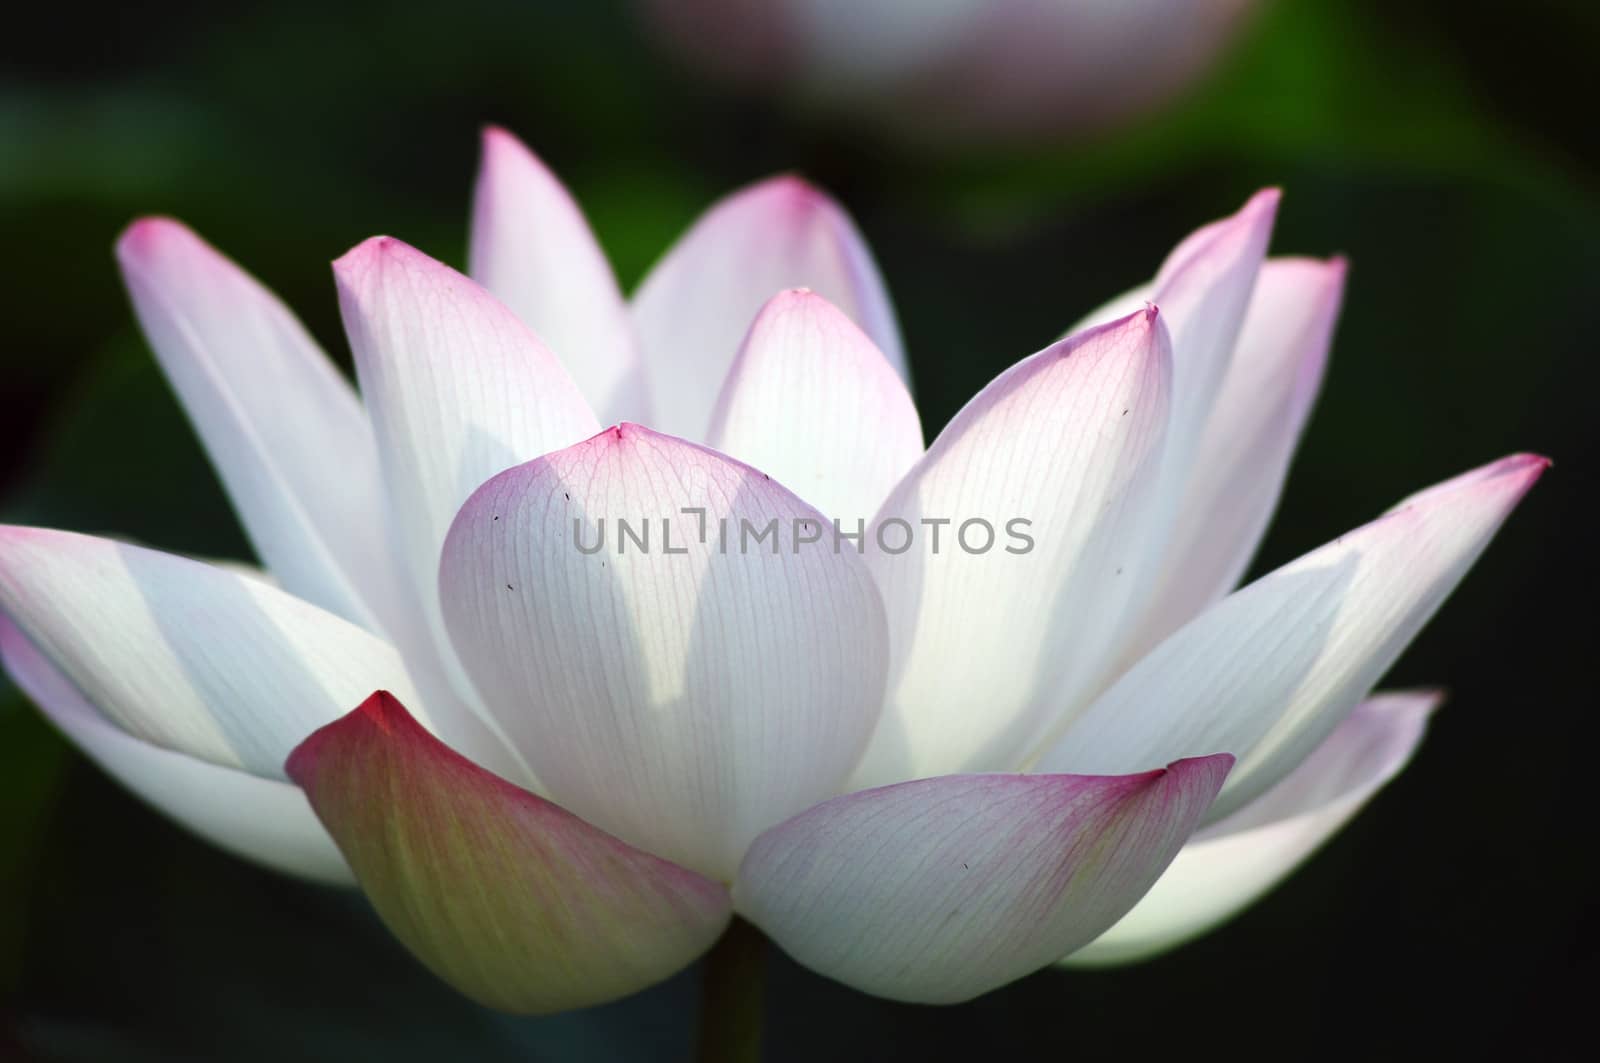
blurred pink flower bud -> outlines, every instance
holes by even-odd
[[[702,70],[751,85],[775,88],[804,105],[850,113],[912,139],[1013,140],[1083,134],[1123,122],[1171,100],[1209,69],[1255,8],[1256,0],[935,0],[916,4],[890,0],[644,0],[644,10],[659,39]]]

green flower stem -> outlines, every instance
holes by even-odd
[[[701,1063],[755,1063],[760,1057],[766,960],[766,939],[755,926],[736,916],[703,961],[703,987],[697,1060]]]

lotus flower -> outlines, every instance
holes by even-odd
[[[1206,73],[1247,20],[1256,0],[943,0],[936,4],[913,4],[898,0],[640,0],[644,15],[662,42],[697,68],[729,80],[780,91],[808,105],[871,120],[886,131],[930,143],[969,140],[1019,140],[1087,133],[1128,120],[1169,101]]]
[[[616,999],[693,962],[738,912],[806,966],[863,991],[908,1001],[961,1002],[1059,960],[1113,962],[1163,950],[1226,918],[1290,871],[1404,764],[1438,695],[1369,691],[1470,566],[1547,462],[1513,456],[1444,483],[1238,591],[1321,377],[1345,273],[1341,262],[1263,258],[1279,197],[1268,191],[1181,242],[1152,282],[994,379],[924,448],[893,313],[867,248],[840,207],[796,178],[757,183],[710,208],[626,302],[574,202],[525,147],[491,129],[476,197],[469,278],[394,239],[369,239],[334,264],[360,398],[274,297],[176,221],[137,221],[116,249],[140,322],[209,451],[270,576],[59,530],[0,528],[0,638],[7,670],[67,735],[131,790],[207,839],[268,866],[327,883],[358,883],[395,934],[437,974],[485,1005],[537,1013]]]

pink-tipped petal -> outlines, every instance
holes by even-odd
[[[624,844],[570,813],[485,771],[430,737],[392,695],[378,691],[352,712],[311,735],[295,750],[285,766],[335,840],[384,923],[425,965],[464,994],[489,1007],[517,1013],[547,1013],[609,1001],[645,988],[682,968],[713,943],[730,918],[729,896],[724,886]]]
[[[106,720],[56,668],[4,616],[0,614],[0,660],[14,682],[66,736],[123,786],[203,839],[231,853],[288,874],[333,885],[354,885],[354,878],[333,843],[311,811],[302,793],[293,785],[218,766],[139,740]]]
[[[868,559],[887,606],[893,654],[888,708],[855,780],[860,787],[932,775],[1015,769],[1042,730],[1072,706],[1075,691],[1091,691],[1109,639],[1135,588],[1155,575],[1143,549],[1147,520],[1156,497],[1168,408],[1171,354],[1161,315],[1151,307],[1115,323],[1071,337],[1009,368],[960,411],[885,503],[869,539]]]
[[[455,512],[478,485],[503,469],[576,442],[598,431],[598,423],[565,369],[527,326],[481,286],[396,239],[376,236],[335,262],[341,309],[380,447],[391,512],[409,571],[430,599],[436,578],[439,548]]]
[[[788,288],[809,287],[847,314],[876,344],[903,378],[906,372],[900,338],[886,290],[864,241],[843,209],[817,189],[795,177],[771,178],[732,194],[710,208],[648,274],[632,300],[633,315],[645,356],[657,428],[693,440],[705,440],[716,398],[751,320],[770,297]]]
[[[334,264],[342,312],[380,448],[389,516],[402,561],[411,622],[392,634],[433,705],[448,706],[463,719],[482,712],[442,629],[437,590],[439,552],[453,516],[475,488],[499,471],[591,436],[600,426],[568,373],[540,340],[514,313],[478,284],[399,241],[380,236],[364,242]],[[531,784],[525,765],[515,764],[510,777]]]
[[[858,757],[880,709],[887,656],[883,609],[865,566],[849,546],[836,550],[826,519],[767,476],[711,450],[629,424],[506,472],[485,484],[462,509],[445,544],[439,582],[448,630],[477,688],[553,798],[605,831],[707,874],[730,878],[747,843],[770,825],[838,791]]]
[[[803,965],[860,990],[899,1000],[934,1004],[965,1001],[1025,975],[1098,936],[1122,917],[1157,879],[1192,832],[1222,784],[1233,758],[1219,755],[1176,762],[1164,770],[1130,776],[994,775],[946,776],[849,794],[806,811],[759,837],[743,861],[734,888],[735,906]]]
[[[853,527],[858,519],[870,521],[892,488],[923,453],[920,419],[904,384],[869,337],[823,297],[804,289],[779,293],[762,308],[745,339],[719,399],[708,438],[710,445],[774,476],[825,514]]]
[[[492,127],[484,131],[482,161],[476,185],[471,235],[470,274],[529,325],[561,360],[603,423],[649,419],[645,380],[629,314],[610,265],[572,196],[542,162],[509,132]]]
[[[1163,555],[1163,572],[1124,660],[1141,655],[1233,588],[1245,572],[1280,496],[1291,458],[1321,382],[1344,286],[1345,262],[1282,258],[1268,261],[1261,270],[1233,359],[1202,432]]]
[[[1101,966],[1139,961],[1192,940],[1228,920],[1275,887],[1346,824],[1390,780],[1402,770],[1423,738],[1429,716],[1443,697],[1437,692],[1378,694],[1363,702],[1303,763],[1271,789],[1230,816],[1195,835],[1142,900],[1111,929],[1064,961],[1068,966]]]
[[[1259,192],[1234,215],[1204,227],[1182,241],[1163,264],[1153,287],[1153,298],[1167,316],[1173,339],[1174,393],[1169,484],[1179,491],[1197,452],[1199,438],[1226,377],[1273,226],[1280,195],[1276,188]]]
[[[164,371],[193,422],[259,555],[290,592],[374,630],[390,618],[388,543],[380,528],[381,484],[371,429],[356,395],[293,315],[268,291],[179,222],[152,217],[135,223],[120,237],[115,251],[139,320]]]
[[[1108,773],[1128,771],[1203,749],[1227,750],[1240,760],[1210,817],[1213,822],[1244,806],[1283,779],[1327,738],[1390,666],[1462,578],[1549,462],[1537,456],[1515,455],[1437,486],[1412,502],[1296,560],[1222,600],[1166,640],[1100,696],[1039,761],[1039,770]]]
[[[392,647],[361,628],[256,579],[194,561],[105,539],[42,529],[0,526],[0,608],[40,652],[108,721],[147,743],[268,778],[281,779],[282,758],[309,732],[341,714],[379,685],[411,693],[406,671]]]

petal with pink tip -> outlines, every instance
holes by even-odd
[[[657,428],[694,440],[704,440],[717,397],[748,325],[766,301],[783,289],[810,287],[848,315],[873,340],[903,378],[906,374],[903,350],[888,295],[865,243],[846,213],[826,195],[800,179],[786,176],[770,179],[731,194],[709,209],[648,274],[633,297],[632,310],[645,357]]]
[[[1210,418],[1235,353],[1271,232],[1281,194],[1273,188],[1258,193],[1235,215],[1203,227],[1184,239],[1166,259],[1154,281],[1123,294],[1087,315],[1072,332],[1122,318],[1150,300],[1159,306],[1173,337],[1173,419],[1164,492],[1169,496],[1167,521],[1172,520],[1198,453],[1201,434]]]
[[[570,193],[531,151],[507,131],[492,126],[484,131],[482,162],[476,185],[471,238],[470,273],[539,335],[560,358],[603,423],[649,419],[644,375],[627,308],[609,263]]]
[[[59,671],[4,616],[0,614],[0,660],[15,683],[66,736],[123,786],[203,839],[234,854],[288,874],[334,885],[354,885],[354,879],[333,843],[313,814],[302,793],[290,784],[215,765],[135,738],[106,720]]]
[[[1209,819],[1214,822],[1243,807],[1282,780],[1333,732],[1448,596],[1549,462],[1539,456],[1515,455],[1438,485],[1400,508],[1279,569],[1222,600],[1166,640],[1100,696],[1039,761],[1038,770],[1117,773],[1207,748],[1233,752],[1240,760]]]
[[[526,325],[482,286],[399,241],[380,236],[366,241],[334,264],[342,312],[379,444],[389,512],[408,584],[404,589],[411,604],[410,623],[392,634],[428,695],[430,705],[457,707],[461,716],[475,711],[493,729],[454,656],[440,620],[437,587],[439,552],[453,516],[474,489],[499,471],[593,435],[599,424],[566,370]],[[531,784],[525,765],[511,766],[510,777]]]
[[[838,791],[858,757],[880,709],[887,655],[882,607],[863,561],[848,548],[835,550],[824,518],[769,477],[712,450],[625,424],[576,446],[508,471],[485,484],[462,509],[445,544],[440,576],[445,621],[470,676],[553,799],[622,839],[707,874],[730,879],[747,843],[765,828]]]
[[[335,262],[341,309],[378,440],[389,502],[408,568],[427,603],[433,601],[440,545],[456,511],[477,486],[499,471],[591,436],[599,426],[568,373],[528,327],[478,284],[396,239],[376,236]]]
[[[1128,655],[1137,657],[1233,588],[1243,575],[1277,503],[1294,450],[1320,384],[1344,285],[1345,262],[1282,258],[1269,260],[1260,272],[1236,350],[1218,396],[1204,425],[1164,554],[1163,572]]]
[[[1063,962],[1070,966],[1101,966],[1137,961],[1178,946],[1225,922],[1272,889],[1345,825],[1390,780],[1402,770],[1423,738],[1428,717],[1442,698],[1438,692],[1378,694],[1361,703],[1321,746],[1278,784],[1239,811],[1195,835],[1142,900],[1110,930]]]
[[[109,721],[147,743],[268,778],[281,778],[282,758],[310,731],[347,711],[378,687],[411,689],[399,657],[388,644],[359,627],[258,580],[175,556],[109,540],[43,529],[0,526],[0,608],[42,654]]]
[[[1136,588],[1156,574],[1142,546],[1160,479],[1172,355],[1158,312],[1149,308],[1118,322],[1068,338],[1008,369],[960,411],[885,503],[869,536],[868,560],[887,606],[893,655],[887,710],[854,782],[859,787],[948,773],[1014,769],[1045,727],[1072,707],[1075,691],[1091,694],[1111,637]]]
[[[272,294],[179,222],[151,217],[135,223],[119,239],[116,252],[135,310],[163,369],[194,424],[259,555],[290,592],[369,628],[383,623],[389,611],[387,542],[380,531],[381,485],[371,428],[354,392],[292,314]]]
[[[812,808],[765,833],[750,847],[734,886],[735,906],[800,963],[857,989],[898,1000],[925,1003],[960,1003],[1021,977],[1098,936],[1123,916],[1158,878],[1195,828],[1222,784],[1233,758],[1218,755],[1177,762],[1162,770],[1132,776],[982,775],[938,777],[849,794]]]
[[[433,972],[478,1003],[513,1013],[546,1013],[591,1005],[627,996],[675,973],[715,942],[730,917],[729,895],[722,885],[624,844],[567,811],[484,770],[432,739],[391,695],[379,691],[355,710],[311,735],[293,753],[286,766],[347,859],[365,893],[391,931]]]
[[[1180,457],[1190,456],[1228,370],[1268,243],[1281,194],[1276,188],[1260,191],[1234,215],[1201,228],[1181,242],[1162,265],[1154,285],[1154,300],[1170,317],[1174,356],[1174,415],[1173,444]]]
[[[848,317],[820,296],[802,288],[777,295],[762,308],[742,346],[719,399],[708,438],[710,445],[774,476],[824,513],[853,528],[858,520],[869,522],[892,488],[923,452],[921,425],[908,391],[875,345]]]

